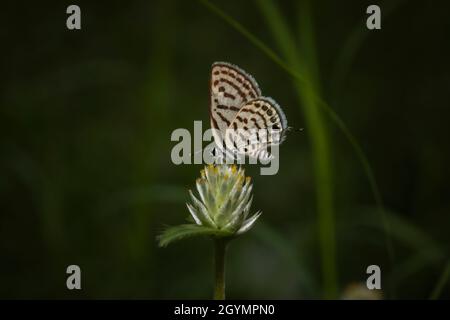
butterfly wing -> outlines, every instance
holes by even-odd
[[[245,103],[260,96],[261,92],[258,85],[252,76],[248,74],[237,66],[224,62],[217,62],[212,65],[210,91],[211,95],[210,108],[211,127],[216,130],[213,130],[214,139],[219,147],[223,147],[223,140],[225,131],[231,124],[236,115]]]
[[[226,146],[238,153],[246,155],[250,157],[262,159],[262,160],[271,159],[271,155],[267,150],[269,146],[280,144],[284,138],[283,132],[287,127],[287,120],[281,108],[273,99],[265,97],[261,97],[251,100],[243,105],[227,129],[225,139]]]

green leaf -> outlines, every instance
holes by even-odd
[[[230,232],[209,227],[192,224],[184,224],[167,228],[162,234],[157,237],[158,242],[160,247],[165,247],[172,242],[176,241],[190,237],[199,236],[229,237],[233,235]]]

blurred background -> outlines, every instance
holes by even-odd
[[[208,129],[209,73],[213,61],[230,61],[255,76],[264,94],[272,97],[283,107],[290,125],[305,130],[301,133],[291,133],[280,149],[280,170],[276,176],[259,176],[259,167],[245,166],[254,181],[254,209],[264,212],[253,230],[230,245],[227,264],[227,294],[229,298],[300,299],[340,298],[358,295],[367,278],[366,268],[373,263],[382,267],[382,292],[375,295],[386,299],[427,298],[449,299],[450,247],[449,147],[450,37],[449,4],[444,1],[421,1],[393,0],[376,2],[381,8],[382,30],[369,31],[366,27],[366,7],[374,2],[359,1],[246,1],[142,1],[76,2],[81,8],[82,30],[72,32],[66,28],[68,2],[3,3],[0,13],[2,48],[1,52],[0,123],[0,298],[61,298],[66,299],[121,298],[130,299],[211,298],[213,285],[212,242],[202,238],[187,240],[159,249],[155,238],[165,226],[185,223],[187,190],[193,187],[202,165],[173,165],[170,158],[172,130],[180,127],[193,131],[193,120],[202,120]],[[66,268],[73,263],[82,269],[82,291],[66,289]]]

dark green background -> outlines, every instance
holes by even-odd
[[[255,228],[231,245],[228,257],[227,295],[231,298],[324,298],[318,213],[321,189],[315,177],[314,133],[311,129],[292,77],[240,33],[198,1],[76,1],[82,11],[82,31],[67,31],[65,11],[70,2],[11,2],[1,4],[0,169],[0,298],[210,298],[212,291],[212,244],[205,239],[191,239],[159,250],[154,239],[164,226],[183,223],[188,213],[184,203],[199,174],[200,165],[172,165],[170,133],[181,126],[193,130],[193,120],[202,120],[208,128],[208,86],[210,66],[215,61],[228,61],[238,65],[256,77],[265,95],[272,96],[283,107],[290,125],[304,128],[303,133],[292,133],[281,147],[280,172],[275,176],[260,176],[258,167],[245,167],[254,180],[253,210],[264,210]],[[367,1],[312,1],[309,12],[303,1],[276,1],[283,18],[299,45],[300,61],[311,71],[322,98],[339,114],[369,159],[386,208],[395,255],[394,260],[389,259],[385,245],[386,231],[362,165],[345,135],[321,108],[321,123],[329,139],[330,174],[326,189],[331,190],[334,221],[338,291],[333,297],[340,297],[349,284],[366,280],[366,266],[377,263],[382,269],[383,295],[387,298],[428,298],[435,289],[448,261],[450,234],[449,152],[450,32],[449,5],[444,1],[379,1],[382,11],[382,30],[368,31],[365,26]],[[288,63],[257,1],[212,1],[253,33]],[[82,271],[82,291],[68,291],[65,286],[67,265],[78,264]],[[448,283],[438,297],[450,298]],[[302,29],[306,20],[313,29]]]

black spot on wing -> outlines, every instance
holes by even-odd
[[[220,118],[223,122],[225,122],[228,127],[230,125],[230,121],[226,118],[225,118],[221,112],[217,111],[216,113]]]

